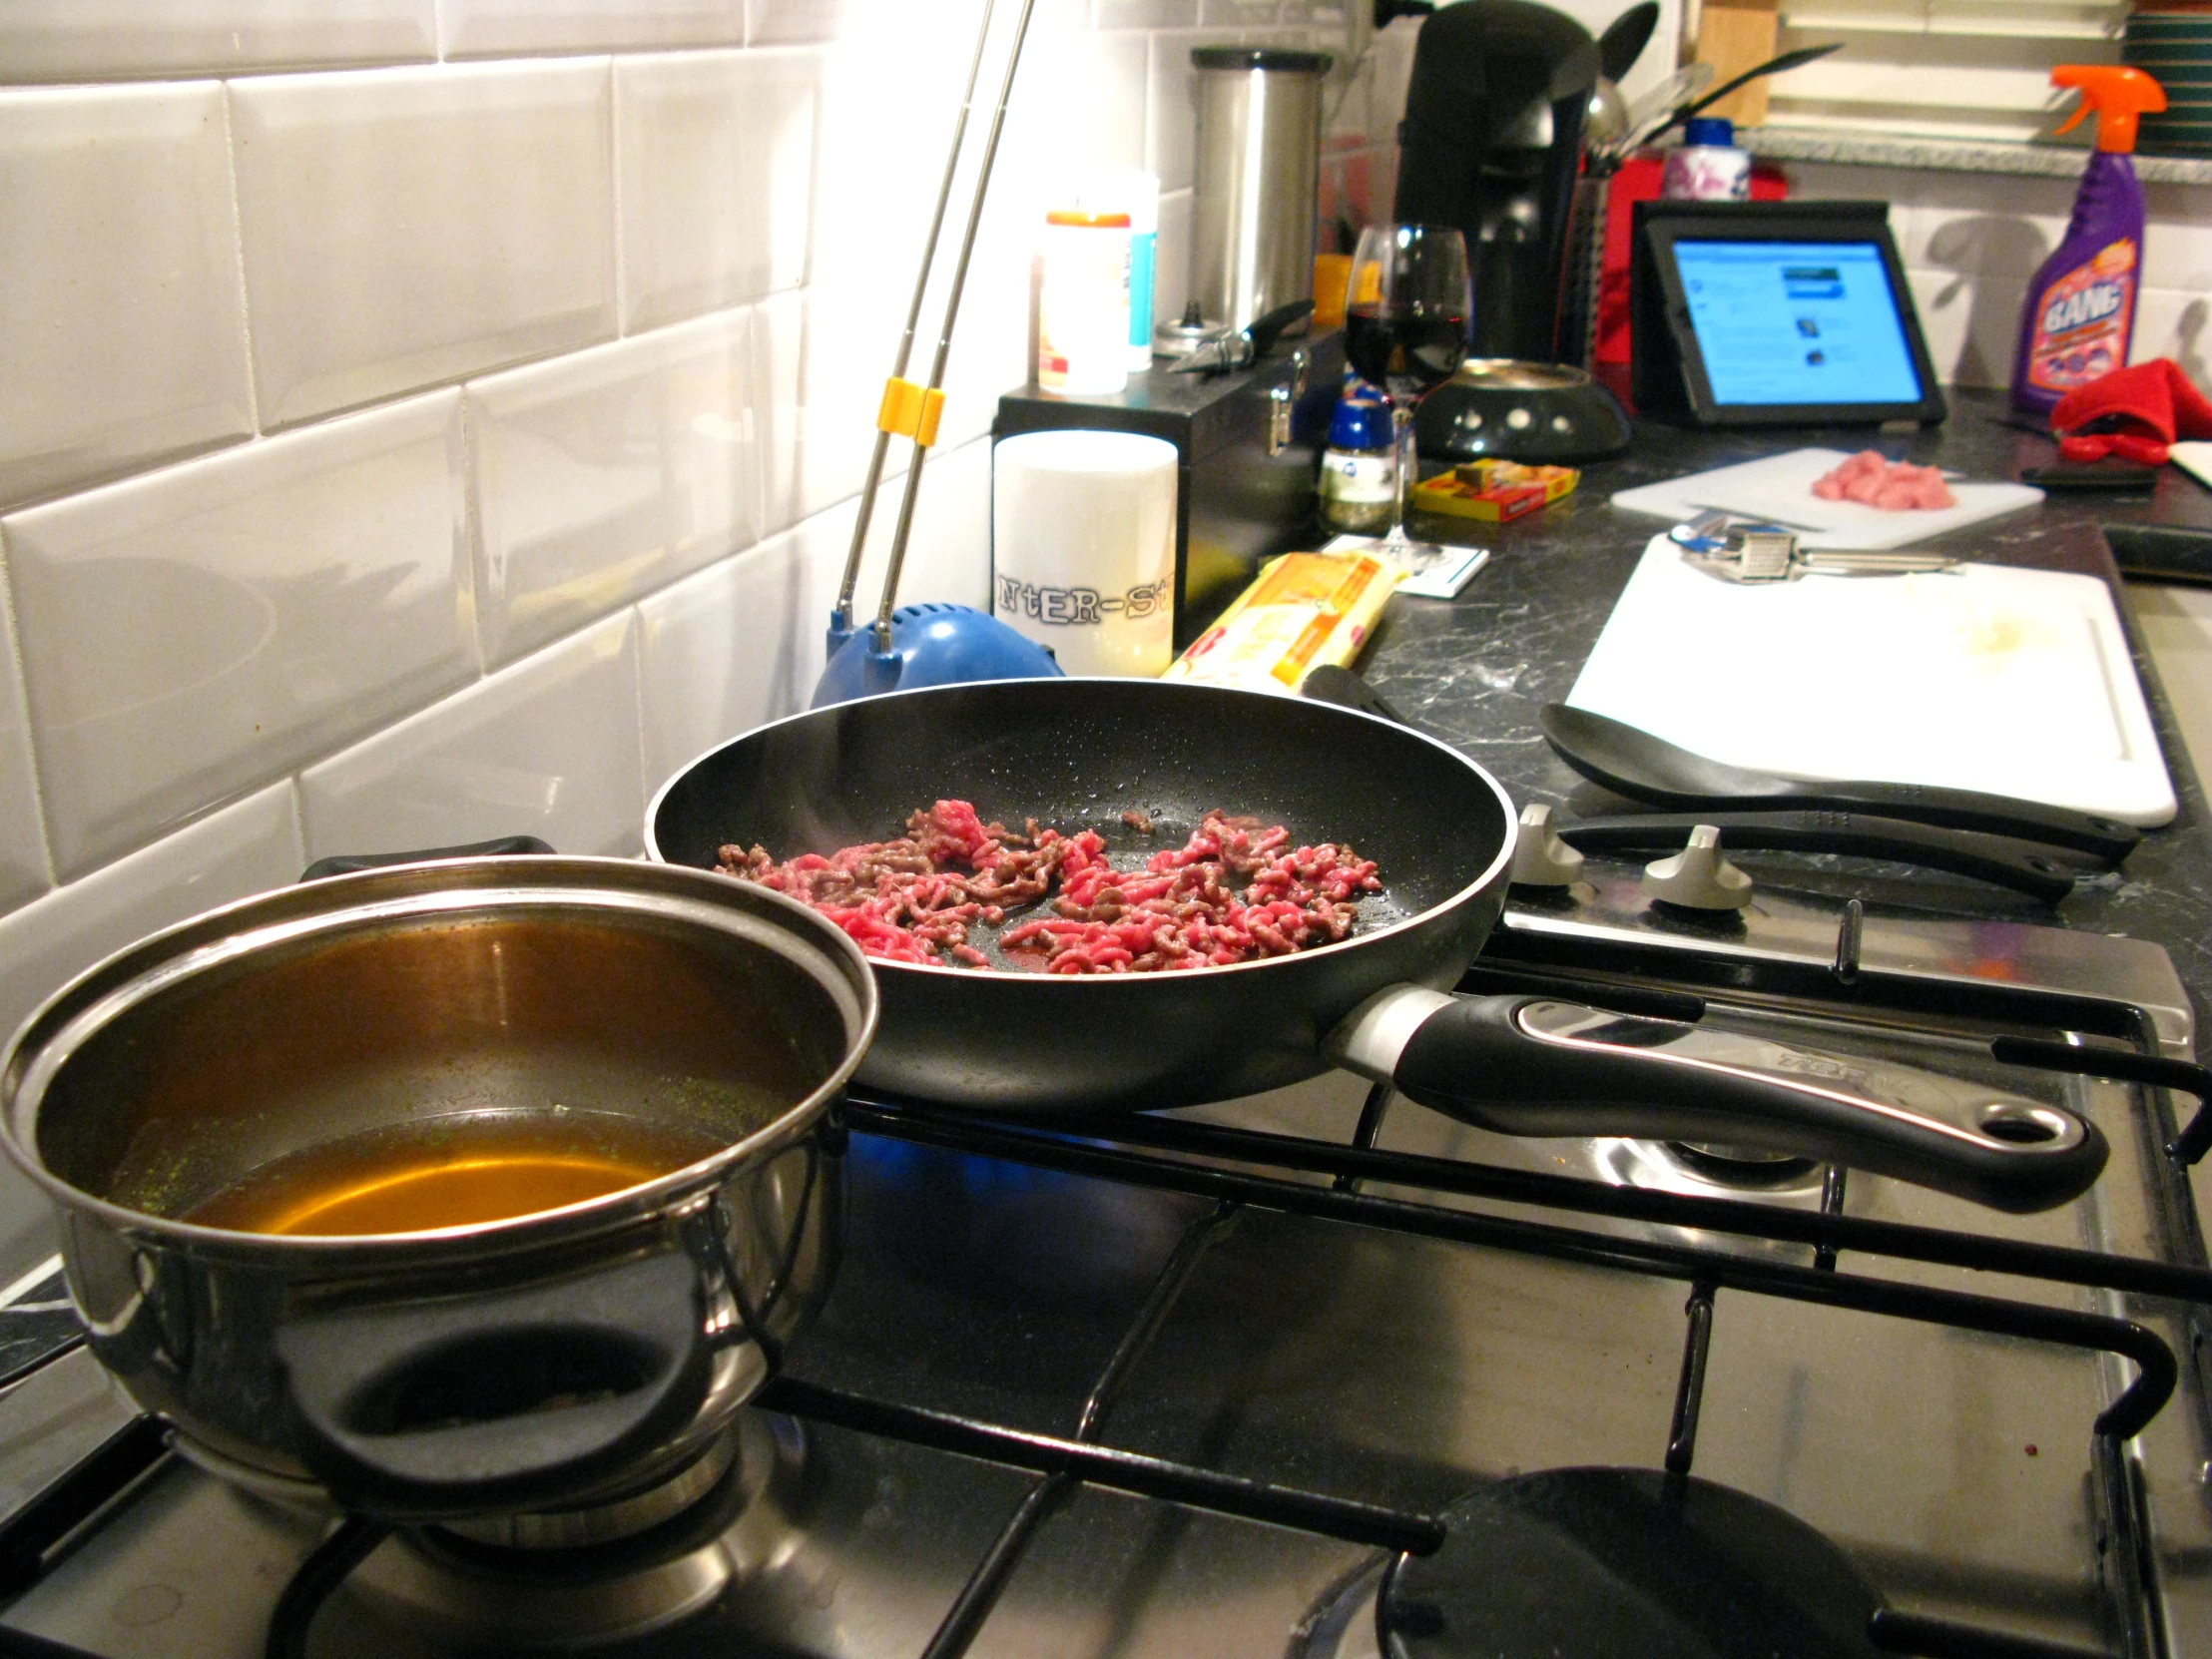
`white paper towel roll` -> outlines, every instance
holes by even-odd
[[[1127,432],[1063,430],[1018,435],[998,442],[993,453],[993,614],[1030,639],[1049,647],[1069,675],[1158,676],[1172,661],[1174,550],[1177,503],[1177,450],[1166,440]]]

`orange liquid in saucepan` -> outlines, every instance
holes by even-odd
[[[417,1232],[500,1221],[580,1203],[658,1178],[710,1155],[726,1143],[696,1130],[633,1120],[610,1114],[497,1113],[360,1134],[276,1160],[193,1208],[183,1219],[202,1225],[252,1233],[303,1236],[348,1236]]]

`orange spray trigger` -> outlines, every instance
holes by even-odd
[[[2161,112],[2167,107],[2165,93],[2157,81],[2138,68],[2109,65],[2062,65],[2051,69],[2050,80],[2056,86],[2077,88],[2083,93],[2079,105],[2054,134],[2066,133],[2093,110],[2099,118],[2095,147],[2101,151],[2127,153],[2134,151],[2140,114]]]

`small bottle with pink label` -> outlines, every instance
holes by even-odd
[[[1685,142],[1667,155],[1662,174],[1661,193],[1663,199],[1677,201],[1741,201],[1750,199],[1751,156],[1734,142],[1733,123],[1725,118],[1695,117],[1685,123]]]

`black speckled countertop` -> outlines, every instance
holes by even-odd
[[[2001,396],[1962,390],[1940,428],[1897,434],[1850,428],[1714,434],[1640,421],[1628,456],[1587,467],[1575,495],[1508,527],[1416,516],[1415,533],[1491,546],[1492,559],[1453,602],[1395,598],[1360,670],[1396,707],[1491,770],[1520,804],[1549,803],[1573,817],[1641,809],[1584,782],[1549,750],[1536,728],[1539,707],[1565,699],[1658,520],[1612,508],[1616,490],[1808,445],[1880,449],[1892,457],[1941,465],[1975,479],[1996,480],[2056,458],[2050,441],[2001,423]],[[1730,854],[1768,886],[1901,909],[2054,924],[2152,939],[2167,948],[2204,1021],[2212,1002],[2212,820],[2165,695],[2129,609],[2110,542],[2141,548],[2146,534],[2159,569],[2212,576],[2212,493],[2168,467],[2152,497],[2052,496],[2043,506],[1965,529],[1927,545],[1963,556],[2099,575],[2114,585],[2181,809],[2172,826],[2148,833],[2122,869],[2082,883],[2054,910],[1977,881],[1863,859],[1791,854]]]

